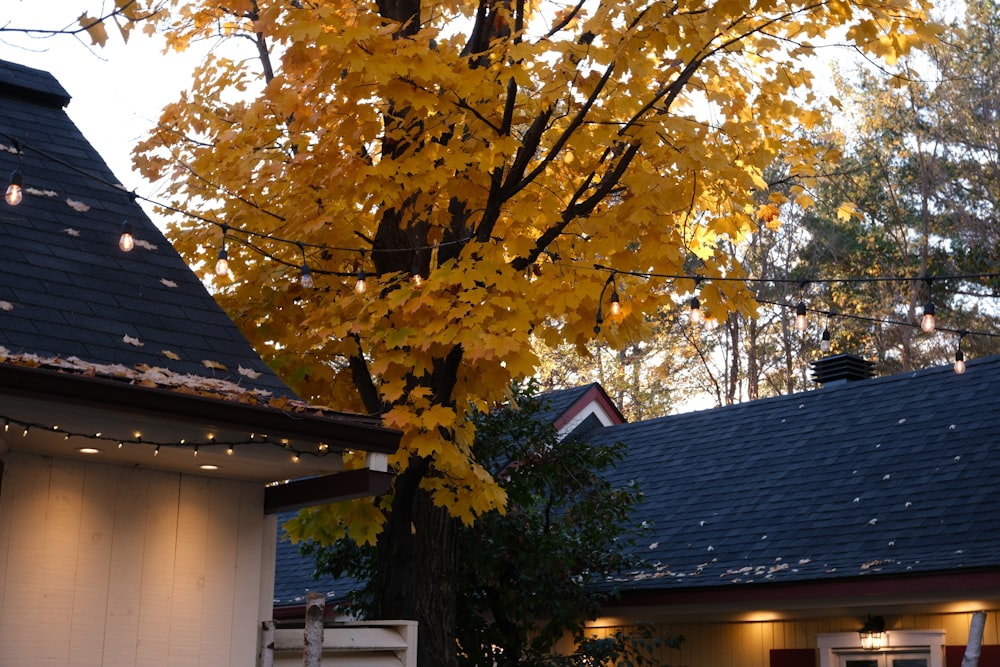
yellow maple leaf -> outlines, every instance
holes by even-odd
[[[93,44],[102,47],[106,44],[108,37],[106,29],[102,21],[97,18],[90,17],[88,13],[86,11],[79,17],[78,22],[81,28],[87,32],[91,39]]]

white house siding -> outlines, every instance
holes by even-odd
[[[147,666],[249,666],[255,663],[260,611],[270,606],[270,591],[262,601],[262,571],[274,564],[261,562],[266,542],[273,542],[273,523],[263,518],[263,489],[259,483],[241,482],[10,452],[6,455],[0,497],[0,665]]]

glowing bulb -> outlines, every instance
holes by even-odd
[[[925,333],[933,333],[936,327],[935,308],[933,301],[929,301],[925,304],[920,326]]]
[[[829,351],[831,346],[831,338],[830,333],[828,329],[824,329],[821,338],[820,345],[820,349],[825,352]]]
[[[696,325],[702,323],[704,320],[704,315],[700,305],[700,301],[697,296],[693,296],[690,302],[689,313],[689,320],[692,325]]]
[[[156,446],[153,453],[154,457],[159,455],[160,449],[160,445],[156,445]]]
[[[795,328],[799,331],[804,331],[807,327],[807,309],[804,302],[800,301],[796,307]]]
[[[11,175],[10,182],[5,194],[5,201],[12,206],[16,206],[21,203],[23,199],[22,178],[20,167],[17,167]]]
[[[216,266],[215,264],[215,272],[217,276],[223,276],[227,275],[229,271],[228,254],[224,247],[219,250]]]
[[[304,289],[312,289],[314,286],[314,280],[312,276],[311,271],[307,263],[303,261],[301,268],[300,286]]]
[[[291,462],[296,464],[300,462],[300,457],[298,453],[294,453],[291,458]]]
[[[128,220],[122,223],[122,229],[118,244],[120,249],[124,252],[130,252],[135,246],[132,230],[132,225]]]
[[[619,295],[617,291],[613,291],[611,297],[610,312],[612,316],[617,316],[621,313],[620,299]]]
[[[227,445],[226,454],[231,457],[234,453],[234,449],[233,445],[229,445],[228,447]]]
[[[956,374],[963,374],[966,369],[966,365],[964,357],[964,354],[961,349],[957,350],[955,355],[954,370]]]
[[[415,272],[412,276],[412,281],[417,288],[421,287],[423,283],[423,279],[419,272]]]
[[[365,293],[367,288],[366,279],[366,274],[364,269],[360,269],[358,273],[357,281],[354,289],[356,293],[360,295]]]

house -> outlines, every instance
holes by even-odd
[[[382,459],[397,448],[400,434],[366,418],[305,405],[273,374],[65,114],[69,96],[51,74],[0,61],[0,171],[14,186],[0,205],[0,633],[0,665],[194,665],[247,667],[257,662],[262,622],[272,617],[277,512],[386,491],[392,477],[384,470],[341,471],[344,449],[366,451]],[[135,246],[127,253],[118,244],[127,221]]]
[[[970,361],[964,375],[943,367],[870,380],[870,365],[843,354],[813,363],[813,377],[824,382],[818,389],[731,406],[619,425],[583,427],[571,435],[596,444],[626,442],[629,456],[613,473],[615,481],[637,480],[645,496],[635,518],[652,526],[640,549],[649,569],[615,577],[620,593],[591,628],[598,635],[625,630],[640,621],[653,622],[661,635],[684,635],[682,648],[661,650],[664,664],[706,667],[934,667],[961,664],[973,611],[988,611],[981,666],[1000,665],[1000,415],[995,398],[1000,390],[1000,356]],[[881,651],[862,651],[859,630],[866,626],[883,628]]]
[[[633,518],[650,526],[638,550],[649,568],[616,576],[611,583],[619,590],[587,632],[604,637],[650,622],[660,636],[684,635],[680,649],[662,648],[656,653],[663,665],[695,667],[936,667],[961,665],[973,611],[988,611],[981,667],[1000,665],[1000,408],[1000,356],[970,361],[962,376],[946,366],[872,380],[869,363],[841,354],[814,364],[814,377],[824,383],[812,391],[626,424],[596,384],[549,393],[546,415],[564,435],[596,444],[627,443],[628,456],[611,475],[618,484],[637,479],[645,497]],[[294,611],[294,593],[307,585],[311,563],[294,568],[294,548],[286,543],[277,546],[287,564],[278,580],[275,614]],[[862,651],[860,631],[864,627],[882,628],[880,651]],[[325,581],[313,583],[332,596],[343,595],[346,582]]]

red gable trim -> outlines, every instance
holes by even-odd
[[[624,417],[604,391],[598,384],[593,384],[583,395],[555,420],[554,425],[556,430],[560,430],[583,412],[591,403],[596,403],[611,419],[613,424],[621,424],[626,422]]]

